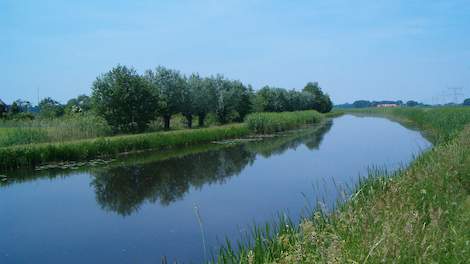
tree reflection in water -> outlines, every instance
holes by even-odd
[[[278,155],[289,149],[294,149],[303,144],[310,149],[318,148],[324,136],[331,128],[333,122],[328,122],[323,126],[316,129],[304,129],[299,131],[287,133],[281,136],[259,142],[241,144],[220,149],[210,150],[204,152],[138,165],[129,165],[99,169],[92,172],[94,178],[90,184],[95,188],[97,201],[104,210],[112,211],[124,216],[129,215],[137,211],[144,202],[159,203],[164,206],[183,198],[190,188],[200,188],[205,185],[225,183],[231,177],[237,175],[248,165],[253,163],[258,153],[265,158],[274,155]]]

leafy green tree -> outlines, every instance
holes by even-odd
[[[140,132],[145,130],[148,126],[149,122],[155,119],[158,103],[158,97],[152,90],[149,83],[145,79],[138,75],[134,69],[119,65],[110,71],[102,75],[95,80],[92,87],[92,96],[93,106],[98,114],[105,119],[115,132]]]
[[[416,101],[410,100],[406,102],[406,106],[410,107],[414,107],[419,105],[420,104]]]
[[[67,103],[65,107],[65,112],[68,113],[82,113],[90,111],[92,107],[92,100],[89,96],[85,95],[79,95],[78,97],[70,99]]]
[[[256,109],[260,111],[269,112],[276,112],[289,111],[290,106],[289,105],[289,93],[285,89],[265,86],[259,90],[256,94]]]
[[[16,101],[15,102],[14,101],[10,107],[9,112],[10,115],[16,115],[20,113],[21,111],[21,110],[19,106]]]
[[[253,90],[251,86],[245,86],[242,82],[238,81],[231,81],[231,88],[232,92],[231,92],[233,107],[236,116],[235,116],[234,120],[238,122],[242,122],[247,114],[252,113],[253,104],[252,100],[253,96]]]
[[[204,122],[207,115],[214,108],[215,102],[215,92],[214,88],[207,79],[203,79],[197,74],[192,74],[187,80],[185,88],[183,91],[182,108],[181,112],[186,119],[188,127],[191,128],[192,127],[193,115],[197,115],[199,120],[199,125],[200,127],[204,126]]]
[[[366,100],[358,100],[354,102],[352,103],[354,104],[352,104],[354,108],[366,108],[371,106],[371,102]]]
[[[198,116],[198,126],[203,127],[205,123],[205,119],[210,112],[215,112],[217,98],[216,87],[211,81],[210,78],[206,78],[202,79],[198,76],[194,76],[192,82],[193,80],[194,98],[195,112]]]
[[[39,115],[44,118],[54,118],[62,116],[64,113],[64,106],[62,105],[58,102],[49,97],[47,97],[40,101],[38,105],[39,109]]]
[[[18,99],[13,102],[13,105],[18,109],[15,109],[16,114],[21,113],[30,112],[32,109],[32,105],[29,101]]]
[[[157,95],[159,100],[158,104],[159,114],[163,117],[164,121],[164,125],[165,129],[170,129],[170,122],[172,115],[180,112],[182,104],[183,96],[183,92],[186,86],[186,83],[179,71],[174,70],[159,66],[153,71],[149,70],[145,72],[145,77],[151,85],[152,88]]]
[[[183,86],[181,102],[181,109],[180,109],[182,114],[186,119],[186,123],[188,128],[192,128],[193,121],[193,117],[196,111],[195,102],[196,88],[194,87],[200,85],[200,83],[197,75],[192,74],[188,79],[184,78],[185,80],[185,85]]]
[[[319,82],[310,82],[304,87],[303,91],[311,94],[314,96],[313,109],[317,110],[319,112],[324,113],[329,112],[333,109],[333,104],[330,98],[327,94],[324,94],[321,88],[318,83]]]
[[[215,88],[216,94],[216,98],[215,111],[218,122],[222,124],[228,123],[230,119],[230,114],[234,111],[233,96],[231,88],[231,83],[227,80],[221,75],[217,75],[215,78],[211,78],[211,83]]]
[[[466,106],[470,106],[470,98],[468,98],[464,100],[463,105]]]
[[[7,112],[7,106],[1,99],[0,102],[0,118],[6,117],[5,116]]]

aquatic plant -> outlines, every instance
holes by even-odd
[[[262,134],[278,132],[300,127],[307,124],[311,124],[320,122],[323,118],[322,114],[319,113],[313,110],[309,110],[305,111],[286,112],[274,113],[270,113],[266,112],[260,113],[255,113],[251,114],[246,117],[245,122],[250,130],[256,133]]]

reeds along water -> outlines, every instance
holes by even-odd
[[[62,142],[74,140],[100,137],[111,135],[111,129],[104,119],[91,114],[79,115],[70,116],[54,119],[17,120],[5,120],[0,122],[0,147],[5,147],[24,144],[28,144],[52,142]]]
[[[213,260],[214,263],[381,263],[467,263],[470,256],[468,248],[470,220],[470,204],[468,196],[470,192],[470,130],[470,108],[408,109],[364,110],[374,114],[389,114],[395,117],[405,119],[431,135],[436,144],[433,149],[417,157],[409,167],[401,169],[391,174],[380,170],[372,170],[369,177],[361,180],[349,200],[340,206],[332,214],[324,214],[323,210],[313,209],[311,216],[294,225],[281,218],[277,223],[254,227],[248,239],[241,239],[236,249],[229,243],[221,249],[218,257]]]
[[[286,112],[274,113],[255,113],[248,115],[245,121],[249,129],[255,133],[263,134],[283,131],[295,128],[304,125],[308,124],[317,123],[321,121],[324,117],[319,113],[313,110],[307,111]]]
[[[87,160],[99,157],[105,157],[127,152],[152,149],[161,149],[209,142],[229,138],[235,138],[248,135],[250,132],[244,123],[224,126],[191,130],[186,130],[156,133],[151,133],[89,139],[57,143],[37,144],[23,145],[0,148],[0,169],[3,170],[13,169],[21,167],[33,167],[37,165],[50,162]]]
[[[4,170],[22,167],[33,167],[39,164],[62,161],[76,161],[92,159],[99,157],[114,155],[119,153],[151,149],[156,149],[209,142],[224,139],[242,137],[251,133],[260,134],[277,132],[292,129],[308,124],[320,122],[324,117],[317,111],[306,111],[275,113],[256,113],[247,117],[245,123],[193,130],[186,130],[156,133],[149,133],[108,137],[101,137],[110,133],[108,125],[103,125],[100,119],[92,116],[60,121],[48,121],[44,124],[40,123],[30,123],[14,128],[8,128],[6,140],[0,141],[0,169]],[[31,143],[44,143],[53,142],[48,144],[31,144]]]

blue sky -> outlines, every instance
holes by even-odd
[[[413,99],[431,103],[439,97],[444,101],[443,92],[449,87],[462,86],[467,97],[470,97],[470,4],[467,0],[450,1],[362,1],[336,0],[314,1],[220,1],[212,0],[124,1],[114,0],[100,1],[92,0],[70,1],[0,0],[0,98],[7,102],[20,98],[37,103],[37,88],[41,97],[50,96],[62,102],[79,94],[90,94],[91,83],[101,73],[105,72],[118,63],[135,67],[139,72],[160,65],[178,69],[187,74],[195,72],[205,75],[220,73],[253,85],[257,89],[265,85],[300,89],[309,81],[317,81],[337,104],[361,99]]]

